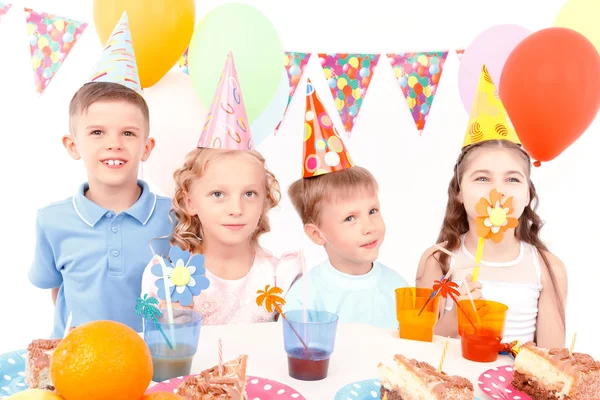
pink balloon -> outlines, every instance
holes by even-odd
[[[177,70],[171,70],[156,84],[144,90],[144,95],[150,111],[150,136],[155,138],[156,145],[150,157],[142,166],[144,179],[157,186],[163,195],[173,196],[175,187],[173,176],[174,171],[182,166],[187,153],[196,148],[199,139],[206,119],[207,112],[202,105],[193,87],[190,76]]]
[[[503,67],[508,57],[515,47],[532,32],[518,25],[508,24],[503,25],[496,25],[480,33],[466,49],[460,62],[458,81],[460,95],[464,106],[468,113],[470,113],[481,71],[482,65],[485,64],[497,88],[500,86],[500,79]]]

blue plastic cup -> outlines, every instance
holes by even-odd
[[[287,320],[283,320],[284,347],[288,357],[288,369],[290,377],[305,381],[314,381],[323,379],[327,377],[329,361],[334,348],[339,317],[335,314],[326,311],[306,310],[294,310],[284,313]]]
[[[158,324],[151,319],[144,319],[144,339],[151,353],[153,365],[153,381],[158,382],[177,377],[185,376],[190,374],[193,359],[197,351],[203,316],[199,313],[191,310],[174,308],[173,312],[174,316],[174,325],[169,324],[167,309],[162,309],[162,316],[157,317]]]

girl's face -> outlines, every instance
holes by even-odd
[[[266,204],[266,174],[263,166],[246,156],[240,150],[239,154],[228,155],[208,163],[203,175],[192,183],[189,195],[186,199],[188,210],[192,215],[197,215],[201,220],[205,243],[217,242],[223,245],[235,246],[249,241],[255,231]]]
[[[463,203],[470,221],[474,221],[478,214],[475,209],[476,205],[483,196],[489,200],[490,191],[494,189],[503,194],[504,198],[513,197],[513,205],[514,211],[511,216],[518,219],[522,214],[524,209],[530,201],[528,178],[528,167],[526,161],[519,155],[518,151],[504,148],[483,148],[473,150],[467,157],[466,163],[460,183],[459,201]]]

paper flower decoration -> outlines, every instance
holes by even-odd
[[[512,196],[503,201],[503,195],[494,188],[490,194],[490,199],[482,198],[476,205],[476,211],[480,216],[476,217],[476,223],[477,233],[480,238],[490,239],[497,243],[501,242],[504,234],[508,229],[518,227],[518,219],[509,216],[514,210],[512,206]]]
[[[159,303],[158,299],[153,297],[149,297],[146,293],[143,298],[138,298],[136,301],[136,315],[142,315],[144,319],[148,319],[152,321],[157,324],[159,330],[170,348],[172,349],[173,347],[171,343],[168,339],[162,328],[158,322],[157,317],[161,317],[162,313],[157,306]]]
[[[170,263],[165,259],[166,266],[167,284],[172,302],[178,302],[184,306],[188,306],[192,304],[193,296],[198,296],[202,290],[207,289],[210,284],[209,280],[204,275],[206,271],[204,267],[204,256],[200,254],[193,255],[175,246],[170,248],[169,255]],[[158,298],[166,300],[165,285],[162,267],[160,263],[155,263],[151,269],[152,274],[160,278],[156,282]]]

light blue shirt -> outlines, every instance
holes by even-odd
[[[53,337],[63,337],[69,313],[72,313],[72,327],[94,320],[113,320],[127,325],[138,332],[142,332],[142,318],[135,313],[136,300],[139,296],[143,271],[152,257],[150,240],[172,234],[172,224],[168,217],[171,204],[171,199],[153,194],[145,182],[137,180],[142,192],[136,203],[128,209],[116,215],[113,211],[101,207],[84,196],[89,184],[82,185],[76,195],[60,202],[54,203],[38,211],[36,223],[36,244],[34,260],[29,273],[29,279],[36,286],[43,289],[60,287],[55,308]],[[153,240],[152,246],[158,254],[164,254],[168,251],[169,239]]]
[[[309,309],[323,310],[337,314],[341,323],[362,323],[376,326],[387,329],[398,329],[395,301],[395,289],[408,286],[407,282],[395,271],[385,266],[379,262],[375,262],[371,271],[364,275],[349,275],[336,270],[328,260],[311,269],[307,274],[296,281],[285,297],[286,301],[284,311],[302,309],[303,300],[303,285],[307,285],[307,299]]]

